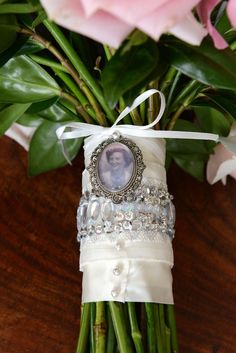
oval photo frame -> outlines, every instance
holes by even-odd
[[[143,171],[145,167],[141,150],[134,142],[127,138],[114,134],[115,135],[99,144],[92,154],[90,163],[87,169],[90,175],[90,180],[92,187],[92,192],[98,196],[102,196],[107,197],[113,200],[113,202],[118,203],[127,200],[140,184],[142,180]]]

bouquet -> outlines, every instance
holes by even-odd
[[[203,180],[206,165],[208,182],[213,183],[222,180],[225,184],[228,173],[235,178],[235,105],[236,70],[235,39],[236,14],[234,1],[148,1],[144,4],[138,1],[129,3],[97,1],[31,1],[25,2],[4,1],[0,6],[0,25],[3,39],[0,45],[0,131],[18,141],[29,153],[29,175],[34,176],[72,163],[84,142],[85,164],[82,185],[82,195],[77,213],[78,239],[81,249],[80,268],[83,273],[83,288],[80,333],[76,352],[119,353],[178,353],[178,346],[173,302],[171,269],[173,265],[172,241],[174,237],[175,208],[166,184],[166,171],[173,161],[181,168],[199,180]]]

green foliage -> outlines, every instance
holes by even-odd
[[[199,180],[203,180],[204,174],[204,166],[208,158],[211,151],[215,144],[213,143],[200,140],[174,139],[167,139],[167,148],[168,160],[171,158],[175,161],[177,165],[185,171]],[[174,130],[185,131],[190,131],[197,132],[201,131],[196,124],[183,120],[179,119],[175,125]]]
[[[10,59],[0,70],[0,102],[17,103],[29,103],[36,102],[51,98],[60,95],[60,90],[58,85],[56,82],[43,68],[28,57],[24,55]]]
[[[173,38],[168,38],[163,43],[163,48],[164,54],[169,63],[186,75],[202,83],[218,88],[232,90],[236,90],[236,54],[229,48],[222,50],[217,50],[213,45],[209,38],[205,39],[200,46],[192,46]]]
[[[29,108],[30,104],[12,104],[12,105],[4,107],[3,105],[3,108],[0,112],[0,136],[2,136],[6,131],[11,126],[13,122],[17,121],[25,112],[28,108]]]
[[[64,166],[68,163],[64,156],[62,151],[63,151],[61,143],[58,139],[56,133],[57,128],[61,126],[61,123],[46,121],[44,121],[38,128],[32,138],[29,151],[29,175],[33,176]],[[77,154],[81,146],[83,139],[76,139],[74,140],[67,140],[63,143],[65,152],[70,160],[73,160]]]
[[[150,39],[138,46],[134,45],[127,49],[127,44],[125,44],[125,51],[122,46],[115,54],[107,64],[102,72],[101,78],[105,96],[111,108],[114,108],[119,98],[130,89],[134,87],[144,80],[154,69],[158,62],[158,49],[156,43]]]
[[[17,21],[15,16],[11,14],[0,14],[0,31],[1,35],[0,46],[0,54],[10,47],[14,42],[17,36],[15,28],[16,25],[17,27]],[[0,8],[2,6],[1,4]],[[12,29],[11,27],[12,25]]]
[[[221,136],[227,136],[229,133],[231,125],[230,121],[226,119],[225,115],[223,114],[219,111],[214,108],[208,107],[210,106],[207,106],[203,107],[197,107],[194,109],[196,116],[197,119],[203,131],[215,133],[220,135]]]

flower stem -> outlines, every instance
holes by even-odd
[[[167,344],[166,335],[166,327],[164,313],[164,305],[162,304],[158,304],[159,321],[161,336],[162,336],[162,340],[164,352],[166,352],[166,342]]]
[[[161,332],[160,323],[159,310],[159,306],[158,304],[154,304],[154,308],[155,326],[157,342],[157,352],[160,353],[166,353],[164,349],[162,333]]]
[[[170,330],[171,347],[173,352],[176,353],[180,352],[179,351],[178,343],[177,338],[176,322],[175,317],[174,309],[174,305],[172,305],[168,304],[167,306],[166,304],[167,322],[168,326]]]
[[[82,305],[82,311],[80,327],[80,331],[78,343],[76,351],[76,353],[86,353],[87,351],[87,345],[89,337],[89,330],[90,318],[90,314],[91,304],[90,303],[86,303]]]
[[[89,103],[87,99],[79,89],[72,79],[65,73],[60,71],[55,68],[54,70],[58,77],[62,78],[61,79],[74,94],[75,96],[79,101],[82,105],[85,111],[95,120],[96,120],[96,115],[94,111]],[[93,123],[92,120],[91,123]]]
[[[106,113],[110,121],[113,122],[115,121],[115,116],[114,112],[110,109],[105,100],[102,92],[99,86],[94,79],[84,64],[81,60],[76,52],[62,32],[57,25],[46,19],[43,22],[46,27],[51,34],[65,53],[71,62],[82,78],[92,91],[94,95]],[[97,105],[97,108],[94,107],[94,110],[98,109],[99,105]],[[98,115],[102,114],[101,110]],[[93,105],[91,101],[89,102]]]
[[[152,303],[145,303],[146,314],[147,318],[147,333],[148,353],[156,353],[156,342],[155,335],[156,337],[155,330],[155,323],[154,308],[154,304]]]
[[[90,311],[90,353],[96,353],[95,350],[95,343],[94,332],[94,328],[96,313],[96,304],[94,303],[90,303],[91,310]]]
[[[115,302],[109,302],[109,308],[111,313],[113,324],[120,353],[133,353],[133,351],[131,343],[130,338],[126,329],[123,308],[121,303]]]
[[[130,113],[134,126],[135,125],[143,125],[142,120],[140,116],[137,108],[133,109]]]
[[[180,104],[179,108],[176,111],[172,117],[168,125],[168,129],[171,130],[173,129],[179,117],[182,113],[190,104],[196,97],[199,93],[199,92],[202,88],[202,84],[197,81],[193,80],[180,92],[180,93],[178,97],[174,102],[172,106],[175,107],[179,105],[177,104]]]
[[[75,98],[68,93],[63,91],[61,91],[60,94],[61,97],[67,100],[73,104],[74,105],[77,112],[79,114],[83,117],[84,121],[88,123],[93,123],[92,119],[90,117],[84,109],[82,105],[78,102],[76,98]]]
[[[182,114],[186,107],[183,105],[182,104],[172,117],[169,123],[167,128],[168,130],[172,130],[174,127],[180,115]]]
[[[56,47],[55,47],[48,41],[39,35],[29,29],[25,28],[23,28],[19,30],[20,33],[28,35],[40,43],[48,50],[60,61],[62,66],[64,66],[87,97],[93,108],[96,113],[97,119],[100,125],[106,126],[107,125],[105,117],[98,104],[96,100],[86,85],[77,72],[66,58],[64,58],[62,54],[58,51]],[[66,37],[65,40],[67,41]]]
[[[160,90],[164,93],[168,88],[173,81],[174,76],[175,76],[177,71],[174,67],[170,67],[170,68],[167,72],[160,86]]]
[[[106,353],[115,353],[116,344],[116,340],[114,328],[112,320],[111,313],[108,307],[107,314],[107,325],[108,329],[107,336],[107,340]]]
[[[95,348],[95,352],[98,353],[103,353],[105,352],[106,344],[106,328],[105,309],[105,302],[96,302],[96,315],[94,328]]]
[[[137,353],[144,353],[144,350],[143,345],[141,332],[140,332],[137,320],[136,310],[135,307],[135,303],[132,302],[128,302],[128,308],[129,318],[131,329],[131,334],[136,350]]]
[[[62,65],[55,62],[53,60],[47,59],[43,57],[37,55],[31,54],[28,56],[33,60],[39,64],[46,66],[47,66],[53,69],[57,69],[58,71],[62,71],[68,73],[68,71],[66,67],[62,66]]]

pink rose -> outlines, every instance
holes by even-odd
[[[228,44],[211,23],[211,14],[216,5],[217,5],[221,2],[218,0],[202,0],[198,6],[198,12],[200,17],[202,21],[205,25],[209,34],[212,38],[214,42],[215,47],[219,49],[225,49],[228,45]],[[232,26],[236,27],[236,0],[230,0],[228,1],[227,10],[227,14],[231,22]]]
[[[207,179],[210,184],[213,184],[220,180],[225,184],[226,184],[226,179],[228,174],[229,175],[236,179],[236,155],[230,151],[225,148],[222,144],[218,144],[215,148],[214,150],[214,154],[210,156],[210,157],[207,164]],[[236,124],[235,122],[232,126],[229,136],[236,136]]]
[[[168,32],[193,45],[199,45],[201,41],[207,32],[200,23],[196,20],[191,11],[201,0],[48,0],[41,0],[43,6],[48,14],[49,18],[64,27],[92,38],[100,42],[111,46],[117,48],[128,34],[135,28],[137,28],[144,32],[157,41],[163,33]]]

